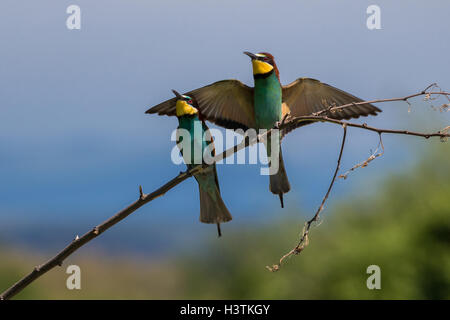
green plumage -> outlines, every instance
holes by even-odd
[[[229,221],[233,218],[232,217],[225,205],[220,194],[216,168],[215,163],[194,176],[198,183],[200,196],[200,221],[204,223],[214,223],[218,224]],[[203,158],[203,154],[208,147],[213,142],[204,140],[208,128],[204,122],[200,121],[197,115],[186,115],[179,118],[179,125],[178,129],[185,129],[189,134],[190,141],[183,141],[183,134],[178,130],[178,141],[181,153],[186,164],[189,169],[199,164],[204,164]],[[185,149],[190,147],[190,155]],[[220,227],[219,234],[220,236]]]
[[[280,121],[282,116],[282,89],[279,81],[275,73],[271,71],[271,74],[265,77],[259,77],[255,78],[254,97],[255,113],[255,117],[257,129],[271,129],[277,121]]]
[[[282,87],[276,74],[273,71],[268,75],[259,76],[255,77],[254,97],[255,119],[257,129],[272,129],[277,122],[281,120],[282,114]],[[265,144],[268,157],[270,157],[272,152],[272,148],[277,147],[279,151],[278,170],[275,174],[270,175],[270,183],[269,188],[272,193],[279,195],[282,207],[284,207],[283,198],[283,194],[290,190],[290,184],[287,177],[281,150],[281,145],[278,141],[277,146],[273,146],[270,139]]]
[[[197,114],[193,115],[186,115],[178,118],[179,120],[179,124],[178,129],[182,129],[186,130],[189,134],[191,139],[190,142],[190,157],[187,155],[185,155],[182,149],[180,150],[183,156],[185,162],[190,168],[194,165],[203,163],[202,155],[205,150],[211,142],[207,142],[204,138],[205,134],[208,129],[206,125],[201,121],[199,119]],[[183,136],[179,134],[178,142],[182,142]]]

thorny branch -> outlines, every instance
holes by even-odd
[[[445,97],[448,103],[444,104],[440,107],[440,111],[448,110],[450,106],[450,92],[446,92],[441,89],[436,83],[433,83],[420,92],[403,97],[397,98],[384,99],[380,99],[368,101],[364,101],[355,103],[351,103],[339,106],[331,106],[328,108],[319,112],[314,113],[313,115],[318,116],[323,115],[327,115],[341,109],[356,105],[360,105],[370,103],[372,104],[377,103],[391,102],[398,101],[402,101],[406,102],[411,107],[409,100],[415,97],[421,96],[425,96],[424,101],[429,101],[436,100],[436,97],[441,96]],[[437,89],[440,91],[433,91],[433,89]]]
[[[409,99],[419,96],[425,95],[424,101],[430,101],[435,100],[437,96],[444,96],[449,103],[442,105],[439,109],[441,112],[449,109],[450,105],[450,93],[442,91],[440,87],[435,83],[433,83],[419,93],[399,98],[383,99],[353,103],[340,106],[330,106],[328,109],[315,113],[311,116],[300,117],[294,118],[287,122],[286,128],[291,130],[299,126],[302,121],[319,121],[340,124],[343,126],[344,132],[340,151],[335,172],[329,187],[323,199],[321,204],[313,217],[305,223],[300,239],[296,246],[282,257],[277,264],[272,265],[272,267],[266,266],[269,271],[275,272],[279,270],[284,260],[293,255],[299,254],[309,243],[308,235],[312,224],[318,220],[321,213],[332,189],[339,169],[346,138],[347,126],[359,128],[377,132],[379,136],[379,145],[369,158],[362,162],[357,164],[343,174],[339,175],[339,178],[346,179],[349,173],[357,169],[366,167],[370,162],[384,154],[384,147],[382,137],[383,133],[410,135],[422,137],[428,139],[431,137],[440,137],[442,142],[446,142],[449,136],[450,126],[448,126],[439,131],[432,133],[423,133],[404,130],[399,130],[381,129],[368,126],[366,123],[362,124],[351,123],[330,118],[328,116],[339,110],[355,105],[359,105],[369,103],[379,103],[397,101],[405,101],[411,107]],[[438,88],[437,92],[432,90]],[[378,151],[381,146],[381,152]]]
[[[381,134],[385,133],[409,135],[423,137],[427,139],[431,137],[440,137],[442,141],[449,137],[450,126],[433,133],[424,133],[402,130],[381,129],[362,124],[353,123],[334,119],[327,116],[337,109],[342,109],[356,104],[375,103],[394,101],[405,101],[409,104],[408,100],[414,97],[425,95],[425,100],[432,100],[438,95],[446,97],[449,103],[441,106],[440,111],[449,110],[450,100],[450,93],[442,91],[435,92],[431,89],[440,88],[436,84],[432,84],[422,91],[406,97],[368,101],[340,106],[331,106],[327,110],[309,116],[293,117],[285,117],[276,128],[280,130],[297,127],[299,123],[303,121],[326,122],[339,124],[343,127],[344,131],[341,147],[336,169],[327,192],[315,215],[305,224],[301,238],[296,247],[280,259],[279,264],[267,268],[272,271],[278,271],[281,264],[287,257],[300,253],[308,244],[308,237],[310,229],[313,223],[318,220],[321,213],[330,194],[339,170],[347,133],[347,127],[354,127],[376,132],[380,135],[380,143],[382,148]],[[176,186],[193,175],[202,171],[206,167],[198,165],[193,168],[181,173],[171,180],[153,192],[145,195],[140,185],[139,190],[139,199],[80,237],[77,235],[73,241],[48,261],[35,267],[31,272],[6,290],[0,296],[0,300],[6,300],[13,297],[45,273],[57,266],[61,266],[65,259],[81,247],[124,219],[138,209],[149,202],[163,195]],[[221,153],[213,158],[213,164],[245,148],[269,137],[273,129],[262,134],[251,138],[246,136],[241,143]],[[365,165],[356,165],[351,171]],[[372,161],[372,156],[365,163]]]

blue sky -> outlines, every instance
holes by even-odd
[[[185,167],[172,164],[170,133],[178,125],[175,118],[144,115],[147,108],[172,96],[170,89],[189,90],[223,79],[235,78],[252,85],[250,60],[241,51],[269,51],[275,56],[284,84],[301,77],[316,78],[366,99],[397,97],[416,92],[435,81],[448,90],[450,86],[448,55],[450,51],[448,11],[450,7],[449,1],[282,1],[171,1],[149,2],[133,0],[49,1],[3,0],[0,4],[0,226],[4,238],[33,243],[38,238],[50,238],[49,243],[55,240],[49,234],[56,229],[82,233],[137,198],[140,183],[148,193],[174,176]],[[268,179],[258,175],[259,166],[218,166],[222,194],[235,219],[226,228],[250,225],[254,222],[264,222],[299,209],[309,212],[318,205],[326,189],[335,164],[342,130],[332,125],[317,124],[292,133],[284,140],[283,151],[292,190],[286,197],[287,209],[281,211],[277,198],[268,192]],[[150,233],[162,243],[173,241],[173,234],[192,239],[199,235],[215,236],[214,229],[198,224],[198,191],[194,181],[187,181],[163,197],[147,206],[117,230],[138,230],[143,237]],[[365,188],[383,175],[411,165],[429,143],[418,138],[385,136],[386,154],[368,167],[352,175],[351,179],[337,184],[330,206],[341,198],[373,192],[373,188]],[[380,116],[362,120],[376,126],[383,127],[436,130],[448,124],[449,115],[434,112],[417,98],[410,113],[402,102],[377,105],[384,110]],[[376,135],[351,129],[342,168],[348,168],[367,157],[377,144]],[[78,4],[82,11],[82,30],[68,30],[65,25],[67,6]],[[377,3],[381,9],[381,30],[368,30],[366,26],[366,7]],[[67,238],[61,231],[56,240]]]

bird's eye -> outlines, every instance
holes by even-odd
[[[187,101],[188,104],[192,104],[193,103],[192,99],[191,99]]]
[[[266,62],[269,62],[270,60],[270,58],[269,57],[265,57],[262,59]]]

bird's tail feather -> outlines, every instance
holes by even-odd
[[[214,197],[206,190],[204,190],[199,184],[200,202],[200,221],[204,223],[213,223],[217,224],[219,236],[221,235],[220,227],[220,223],[228,222],[233,219],[225,204],[220,194],[220,192],[217,187],[214,191]]]
[[[283,198],[283,194],[288,192],[289,190],[290,192],[290,185],[286,172],[282,155],[281,148],[280,146],[279,159],[279,166],[278,171],[276,174],[270,175],[270,191],[275,194],[279,195],[281,206],[283,209],[284,205]]]

